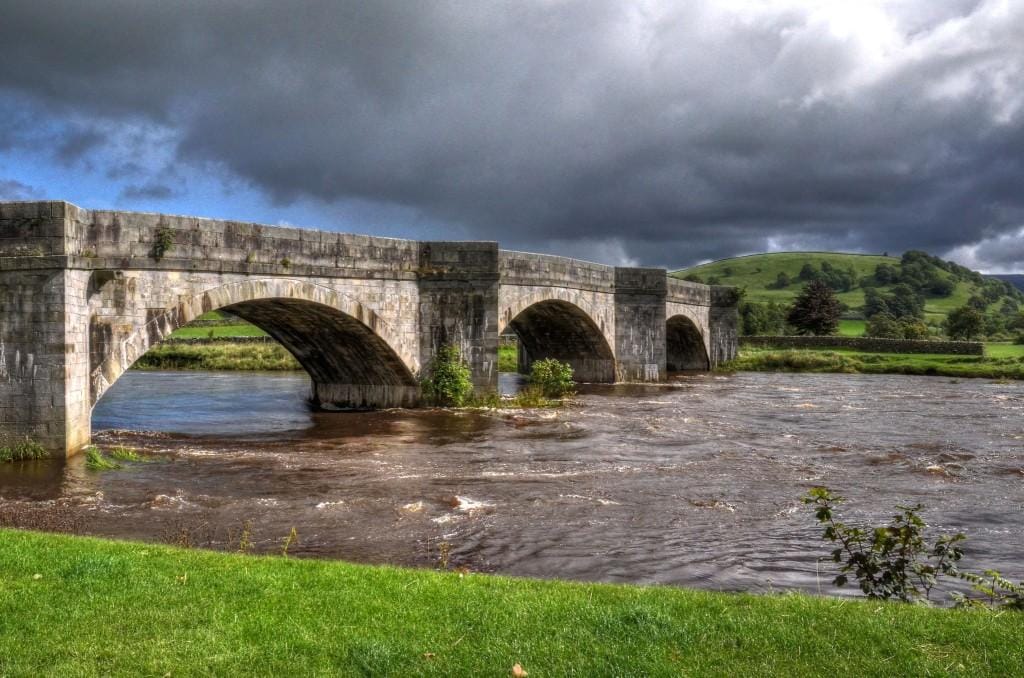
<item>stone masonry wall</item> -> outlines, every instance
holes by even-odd
[[[615,267],[615,348],[617,381],[658,381],[666,375],[666,298],[667,280],[664,269]]]
[[[498,339],[498,319],[497,314],[499,287],[497,243],[487,242],[421,242],[419,273],[419,307],[418,316],[420,361],[425,373],[429,372],[429,361],[441,345],[455,344],[471,368],[474,385],[481,389],[496,390],[498,377],[497,353]]]
[[[412,405],[419,398],[417,380],[440,345],[455,343],[471,366],[477,387],[496,388],[498,330],[532,313],[531,340],[534,352],[543,353],[552,341],[563,343],[560,353],[595,380],[651,381],[665,375],[667,313],[687,314],[709,346],[712,363],[735,351],[735,301],[717,288],[667,279],[663,269],[616,268],[561,257],[499,251],[495,242],[420,242],[179,216],[84,210],[64,202],[0,203],[0,444],[30,438],[69,454],[88,444],[91,408],[110,385],[150,347],[206,311],[223,308],[259,324],[296,355],[314,381],[313,399],[326,405]],[[573,356],[566,345],[588,355]]]

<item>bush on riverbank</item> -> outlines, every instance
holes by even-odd
[[[534,362],[531,367],[530,382],[531,386],[538,389],[545,398],[560,398],[571,395],[575,392],[575,383],[573,379],[573,368],[567,363],[551,358],[545,358]]]
[[[813,487],[803,498],[803,503],[813,506],[816,520],[825,528],[821,537],[832,545],[831,560],[839,565],[839,573],[832,582],[839,588],[849,583],[852,578],[867,597],[875,599],[931,603],[933,591],[938,595],[949,581],[958,579],[970,583],[972,592],[947,591],[958,607],[988,607],[1024,612],[1024,583],[1017,584],[1005,579],[996,571],[989,569],[982,575],[963,570],[960,564],[966,539],[964,533],[942,534],[929,543],[926,524],[921,514],[923,504],[896,506],[897,512],[888,525],[859,527],[845,524],[839,520],[838,507],[845,499],[824,487]]]
[[[249,675],[253,674],[508,675],[516,662],[532,675],[818,675],[824,670],[860,675],[931,675],[957,670],[969,675],[1018,675],[1024,672],[1024,616],[790,595],[779,596],[738,594],[668,588],[574,583],[354,565],[349,563],[223,554],[144,544],[0,530],[0,675]]]

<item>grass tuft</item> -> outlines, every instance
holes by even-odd
[[[122,468],[121,465],[106,456],[96,446],[89,446],[86,450],[86,460],[85,464],[87,469],[93,471],[115,470]]]
[[[138,451],[133,448],[121,445],[118,445],[108,450],[108,456],[113,460],[139,462],[145,460],[143,456],[138,453]]]
[[[11,445],[0,447],[0,463],[41,459],[47,456],[46,451],[43,446],[32,440],[27,439]]]

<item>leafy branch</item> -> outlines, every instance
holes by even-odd
[[[832,582],[837,586],[844,586],[853,578],[868,598],[899,600],[905,602],[931,602],[932,593],[942,577],[956,578],[970,583],[972,590],[982,594],[982,598],[972,598],[963,593],[950,592],[957,606],[982,606],[1024,610],[1024,584],[1015,584],[1000,576],[997,571],[987,570],[981,575],[959,570],[958,564],[963,556],[964,534],[941,535],[931,544],[925,538],[927,526],[920,515],[923,505],[900,506],[888,525],[866,528],[847,525],[838,519],[835,507],[845,499],[823,487],[814,487],[801,501],[814,507],[816,520],[825,527],[821,538],[836,545],[830,554],[833,562],[840,564],[839,573]]]

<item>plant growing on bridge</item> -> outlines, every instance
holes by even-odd
[[[174,241],[173,230],[165,226],[156,229],[155,236],[151,251],[151,257],[158,261],[162,259],[166,253],[173,245]]]
[[[573,379],[573,368],[569,364],[553,358],[546,358],[532,363],[530,379],[532,385],[540,389],[542,395],[548,398],[559,398],[573,394],[575,390],[575,383]]]
[[[473,386],[470,369],[463,360],[459,349],[452,345],[443,345],[439,349],[428,367],[427,376],[422,382],[423,396],[432,404],[444,407],[459,407],[464,405],[473,394]]]
[[[845,499],[822,487],[817,487],[810,490],[801,501],[815,507],[815,518],[825,527],[822,538],[836,545],[831,554],[832,561],[840,564],[839,573],[832,582],[837,586],[845,586],[851,575],[869,598],[898,600],[904,602],[930,602],[932,591],[943,577],[957,578],[970,584],[973,590],[982,594],[982,598],[973,598],[960,592],[950,592],[958,606],[987,606],[1024,610],[1024,584],[1015,584],[999,576],[998,572],[987,569],[983,576],[961,571],[957,565],[963,555],[962,545],[966,538],[964,534],[941,535],[930,545],[924,536],[927,526],[919,514],[923,505],[900,506],[888,525],[865,528],[850,526],[838,520],[835,507]]]

